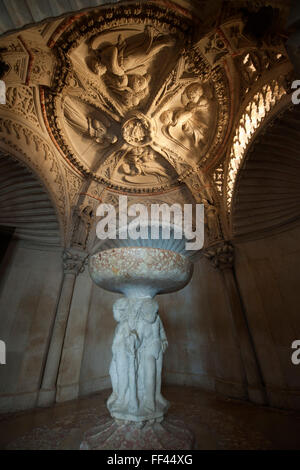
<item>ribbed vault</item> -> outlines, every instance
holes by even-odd
[[[253,144],[241,170],[236,185],[233,204],[232,221],[233,233],[235,237],[247,235],[255,235],[273,230],[299,219],[300,215],[300,156],[299,152],[300,130],[300,106],[294,106],[292,110],[288,110],[270,126],[264,134],[259,136]]]
[[[29,240],[40,244],[55,245],[59,245],[60,241],[59,226],[56,214],[48,195],[42,185],[28,168],[6,155],[0,155],[0,225],[6,227],[15,227],[14,236],[20,239]]]

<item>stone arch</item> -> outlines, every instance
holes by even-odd
[[[1,143],[0,150],[3,155],[7,155],[18,161],[34,174],[36,179],[40,182],[53,206],[58,222],[59,222],[61,243],[64,245],[67,237],[67,226],[68,198],[66,192],[66,187],[61,167],[54,153],[47,142],[41,137],[26,126],[11,119],[0,118],[0,125]]]
[[[264,131],[269,122],[284,109],[291,104],[291,96],[287,94],[285,81],[283,75],[278,79],[274,78],[264,82],[261,86],[255,89],[251,97],[243,107],[236,124],[232,139],[232,143],[229,149],[228,154],[225,175],[225,207],[230,214],[234,195],[236,183],[239,173],[242,168],[246,155],[252,144],[260,133]]]
[[[299,148],[300,109],[296,106],[291,106],[290,97],[286,97],[284,107],[274,120],[268,122],[266,126],[253,142],[244,157],[235,186],[231,210],[232,228],[233,237],[261,237],[267,232],[281,230],[286,226],[299,220],[300,195],[299,184],[300,173]]]
[[[14,237],[39,244],[57,246],[61,246],[61,237],[59,220],[54,206],[48,193],[44,186],[34,172],[28,166],[7,154],[2,153],[0,156],[0,184],[1,188],[0,195],[0,225],[4,227],[14,227]]]

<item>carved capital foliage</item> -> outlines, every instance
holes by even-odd
[[[216,268],[221,269],[219,270],[229,269],[233,267],[234,259],[234,248],[231,243],[227,241],[224,241],[218,244],[203,250],[203,254],[212,264]]]
[[[34,88],[27,86],[19,85],[21,86],[8,86],[6,92],[6,101],[5,105],[0,106],[0,110],[1,110],[3,114],[8,110],[17,115],[22,119],[22,117],[26,119],[27,123],[31,125],[33,129],[34,128],[40,131],[41,129],[39,121],[36,110],[36,106],[34,92]]]
[[[215,243],[218,240],[222,240],[224,237],[224,231],[222,213],[219,196],[217,192],[213,178],[205,175],[201,169],[197,168],[192,172],[188,173],[184,176],[183,180],[192,193],[196,203],[204,205],[205,239],[207,244]]]
[[[85,268],[85,264],[87,259],[87,254],[83,252],[77,252],[70,250],[65,250],[62,256],[64,273],[73,274],[77,276],[78,274],[83,272]]]

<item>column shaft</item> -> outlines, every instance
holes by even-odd
[[[79,389],[80,373],[85,341],[86,325],[89,311],[92,282],[88,273],[84,273],[78,276],[74,290],[65,332],[64,344],[63,345],[56,385],[56,402],[61,402],[77,398],[79,394]]]
[[[257,358],[253,342],[246,317],[244,311],[239,291],[234,272],[232,268],[226,267],[228,268],[222,270],[223,277],[227,295],[230,306],[239,346],[247,380],[247,384],[249,399],[255,403],[264,404],[266,403],[266,395],[264,387],[263,380],[259,364]]]
[[[64,274],[62,287],[59,301],[53,330],[44,371],[43,378],[38,400],[38,406],[47,406],[51,404],[55,401],[57,375],[64,341],[65,334],[75,282],[77,274],[68,272]]]

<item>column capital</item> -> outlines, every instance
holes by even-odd
[[[222,213],[218,199],[218,196],[215,185],[211,177],[207,176],[200,168],[195,168],[187,172],[181,177],[181,181],[183,181],[192,193],[196,204],[204,204],[205,237],[211,243],[216,243],[220,240],[223,240],[224,235],[221,221],[222,217]]]
[[[230,269],[233,267],[234,259],[234,248],[231,242],[223,240],[223,241],[215,245],[209,247],[203,250],[203,254],[212,264],[216,268],[222,270],[226,269]]]
[[[74,274],[76,276],[84,271],[87,258],[88,258],[88,254],[85,252],[76,251],[72,249],[68,249],[70,250],[65,250],[62,255],[64,273]]]

